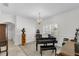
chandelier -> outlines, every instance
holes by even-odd
[[[40,16],[40,11],[38,14],[37,23],[40,25],[41,24],[42,20]]]

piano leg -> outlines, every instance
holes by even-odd
[[[41,57],[42,55],[42,49],[40,53],[41,53]]]
[[[38,44],[36,42],[36,51],[38,51]]]
[[[57,50],[55,47],[55,49],[55,57],[57,54],[56,55]]]
[[[42,57],[42,50],[40,46],[40,53]]]

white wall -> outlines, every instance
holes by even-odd
[[[12,15],[8,14],[1,11],[0,12],[0,23],[9,22],[10,22],[14,24],[15,24],[16,20],[13,20],[16,18]]]
[[[15,24],[9,23],[7,23],[8,27],[8,38],[9,40],[13,40],[14,42],[15,36]]]
[[[25,31],[26,35],[26,43],[30,42],[35,40],[35,30],[36,32],[35,25],[35,21],[30,19],[25,18],[20,16],[17,16],[16,19],[16,30],[15,34],[16,32],[15,44],[18,45],[16,44],[21,44],[21,40],[22,36],[21,38],[22,32],[21,31],[24,27],[25,29],[26,33]]]
[[[74,38],[75,30],[78,26],[79,28],[79,9],[75,9],[77,10],[73,10],[69,12],[63,13],[60,14],[55,16],[50,19],[46,20],[43,21],[43,25],[45,26],[46,25],[54,24],[58,24],[58,34],[57,39],[59,44],[61,47],[60,43],[61,44],[64,37],[73,38]],[[15,19],[15,16],[4,13],[0,11],[0,23],[9,22],[10,22],[16,25],[15,30],[16,28],[15,35],[15,44],[21,44],[21,37],[22,31],[21,33],[22,28],[25,28],[26,32],[26,35],[27,43],[35,40],[35,35],[36,27],[35,23],[36,24],[34,20],[25,18],[20,16],[17,16]]]
[[[24,17],[20,16],[16,16],[16,17],[13,15],[5,13],[1,11],[0,12],[0,23],[4,23],[8,24],[8,39],[13,39],[16,45],[21,44],[21,37],[22,31],[21,33],[22,28],[25,28],[26,32],[26,37],[27,41],[26,39],[27,43],[35,40],[35,36],[36,28],[35,30],[36,26],[35,24],[36,22],[34,20],[28,19]]]
[[[16,21],[14,16],[3,12],[0,10],[0,23],[3,23],[8,25],[7,29],[8,27],[8,38],[9,40],[13,39],[14,41],[15,37],[15,23]]]
[[[75,9],[77,10],[73,10],[69,12],[63,13],[62,13],[59,15],[57,15],[48,20],[47,19],[44,23],[44,25],[49,24],[58,24],[58,34],[57,39],[59,43],[58,45],[62,46],[60,44],[62,43],[63,39],[63,38],[67,37],[68,38],[74,38],[75,32],[75,30],[78,26],[79,28],[79,9]]]

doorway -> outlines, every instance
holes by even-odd
[[[6,24],[0,24],[0,41],[4,41],[6,38]]]

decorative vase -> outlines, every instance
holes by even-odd
[[[25,29],[23,27],[22,34],[22,46],[25,46],[26,44],[26,38]]]

